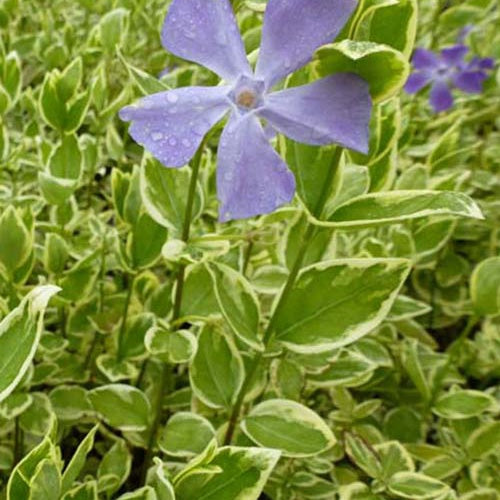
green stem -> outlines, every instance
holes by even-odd
[[[118,337],[117,360],[120,362],[123,358],[124,336],[125,338],[128,317],[130,306],[133,290],[135,279],[135,275],[130,275],[127,273],[125,277],[127,292],[122,315],[122,320]]]
[[[14,441],[14,459],[12,469],[14,469],[21,459],[23,451],[23,434],[22,430],[20,426],[19,417],[15,418]]]
[[[162,418],[163,405],[162,404],[169,385],[167,382],[170,378],[170,367],[167,363],[163,363],[162,372],[157,394],[156,403],[156,410],[153,422],[150,431],[148,443],[143,464],[142,479],[142,483],[145,483],[146,476],[153,457],[155,441]],[[181,240],[187,243],[189,241],[197,184],[205,142],[203,142],[200,146],[192,162],[192,170],[184,219]],[[176,288],[173,308],[173,312],[171,321],[174,322],[179,319],[181,310],[185,277],[186,264],[182,264],[179,269],[176,279]]]
[[[252,254],[252,253],[254,246],[254,241],[250,240],[247,245],[247,248],[245,249],[244,260],[243,259],[242,274],[246,275],[250,261]]]
[[[106,238],[107,237],[103,236],[101,247],[101,259],[99,277],[99,299],[98,308],[100,314],[104,311],[104,283],[106,268],[105,270],[106,254]],[[99,333],[96,331],[94,334],[92,341],[84,361],[84,370],[87,370],[91,364],[93,355],[98,343],[99,337]]]
[[[312,223],[308,222],[301,244],[287,280],[263,336],[263,343],[266,348],[269,345],[273,336],[276,322],[283,308],[286,304],[295,284],[296,279],[302,267],[308,247],[313,238],[317,228]],[[246,395],[253,383],[257,371],[264,356],[263,353],[257,353],[249,366],[243,385],[239,392],[231,413],[224,440],[225,445],[231,444]],[[328,176],[323,185],[323,189],[313,211],[313,215],[317,218],[321,217],[324,208],[329,196],[332,183],[338,170],[342,153],[342,148],[338,147],[332,160],[332,166],[329,172]]]

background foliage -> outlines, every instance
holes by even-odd
[[[388,498],[486,500],[499,499],[500,260],[500,151],[498,71],[493,72],[480,96],[459,95],[453,111],[433,116],[424,93],[410,97],[402,93],[414,44],[436,49],[454,42],[465,24],[474,25],[466,40],[476,55],[500,58],[499,3],[495,0],[363,0],[338,41],[319,50],[313,63],[286,82],[292,86],[338,71],[354,71],[369,81],[374,104],[369,155],[346,153],[333,170],[334,149],[306,147],[278,137],[277,146],[299,179],[296,203],[264,218],[218,225],[214,181],[215,155],[219,129],[210,134],[195,187],[192,217],[186,217],[191,168],[165,170],[130,139],[116,112],[137,97],[175,86],[217,84],[215,77],[202,68],[175,59],[160,47],[159,32],[167,7],[165,0],[3,0],[0,4],[0,466],[1,499],[257,499],[311,499],[372,500]],[[249,55],[258,48],[264,0],[234,1]],[[276,308],[286,280],[287,300]]]

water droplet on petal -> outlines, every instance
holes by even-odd
[[[174,104],[179,101],[179,97],[177,94],[173,93],[168,93],[167,96],[167,101],[173,104]]]
[[[160,132],[156,132],[152,134],[152,137],[154,141],[159,141],[163,138],[163,134]]]
[[[177,144],[177,140],[173,137],[171,137],[168,141],[169,145],[172,146],[176,146]]]
[[[182,145],[186,147],[190,147],[191,146],[191,142],[187,139],[183,139],[182,141]]]

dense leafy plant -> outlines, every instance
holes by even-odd
[[[87,500],[105,498],[161,500],[306,499],[373,500],[389,499],[490,500],[500,499],[500,389],[500,101],[495,63],[500,55],[500,6],[496,0],[232,0],[56,0],[0,1],[0,499]],[[243,37],[240,46],[231,6]]]

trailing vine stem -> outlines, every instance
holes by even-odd
[[[304,261],[308,247],[316,231],[316,226],[308,221],[305,233],[298,251],[297,255],[280,296],[263,336],[263,343],[266,349],[271,341],[273,336],[276,322],[292,291]],[[250,364],[249,368],[242,386],[238,394],[230,415],[228,426],[224,438],[224,444],[227,445],[231,444],[244,401],[245,397],[253,383],[256,373],[265,354],[259,352],[255,356]],[[313,215],[317,218],[321,217],[330,192],[331,187],[338,170],[343,151],[344,150],[337,146],[327,178],[324,183],[320,196],[313,211]]]
[[[166,382],[171,378],[171,368],[169,364],[164,361],[160,379],[160,383],[157,394],[155,413],[149,436],[146,452],[143,464],[142,477],[142,484],[146,479],[147,472],[152,461],[156,436],[162,419],[162,403],[170,384]],[[182,230],[181,240],[186,243],[189,241],[193,212],[197,183],[199,175],[204,148],[206,141],[203,141],[198,150],[191,164],[192,170]],[[171,322],[173,323],[180,318],[185,278],[186,264],[181,264],[176,276],[176,287]]]

